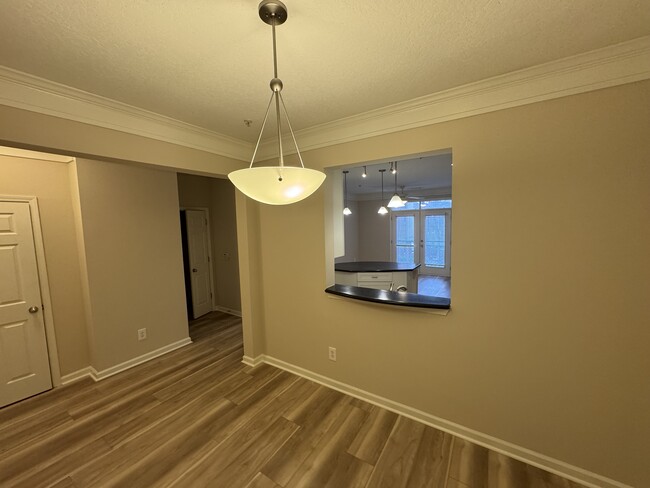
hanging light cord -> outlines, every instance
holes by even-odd
[[[279,157],[279,166],[283,168],[284,164],[283,145],[282,140],[280,103],[281,104],[298,157],[302,168],[305,167],[295,136],[281,92],[283,86],[281,81],[278,77],[276,40],[276,27],[277,19],[273,13],[271,22],[272,30],[273,52],[274,77],[271,81],[272,94],[268,104],[261,128],[255,147],[249,168],[252,168],[256,157],[272,103],[275,100]]]
[[[278,142],[279,152],[279,165],[284,167],[284,161],[281,129],[280,106],[279,93],[282,88],[282,83],[274,83],[276,79],[279,81],[277,73],[277,63],[276,40],[276,19],[273,15],[271,26],[272,24],[273,51],[274,73],[274,78],[271,83],[271,87],[274,93],[275,97]]]

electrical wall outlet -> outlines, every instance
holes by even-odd
[[[147,332],[146,328],[141,328],[143,329],[138,329],[137,334],[138,332],[138,341],[141,341],[146,339],[147,337]]]
[[[334,361],[338,360],[337,359],[337,353],[336,348],[332,347],[329,347],[328,352],[328,356],[329,360]]]

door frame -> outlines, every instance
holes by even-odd
[[[397,261],[396,250],[397,250],[396,239],[396,221],[397,217],[408,216],[413,216],[414,220],[414,263],[416,264],[420,262],[421,253],[420,238],[420,228],[421,224],[420,215],[420,209],[416,210],[412,210],[395,212],[390,211],[390,251],[391,261]]]
[[[211,223],[209,208],[205,207],[180,206],[180,211],[190,210],[199,211],[204,211],[207,222],[208,255],[210,260],[210,271],[211,301],[211,305],[212,311],[216,310],[215,300],[216,300],[215,284],[214,269],[214,260],[212,242],[211,238],[212,236],[210,221]]]
[[[431,276],[436,276],[451,277],[451,217],[452,213],[450,208],[446,208],[444,209],[434,209],[420,210],[420,228],[421,232],[420,247],[420,255],[422,259],[420,270],[420,275]],[[446,268],[428,268],[423,264],[425,252],[424,248],[425,220],[427,215],[445,215],[445,258]]]
[[[47,273],[45,255],[39,210],[37,197],[33,196],[22,196],[0,195],[0,201],[19,203],[28,203],[31,217],[31,222],[34,241],[40,290],[42,302],[43,319],[44,323],[50,369],[50,374],[53,387],[57,387],[62,385],[57,344],[54,325],[54,318],[52,312],[52,304],[49,289],[49,281]]]

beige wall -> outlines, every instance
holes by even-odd
[[[382,204],[382,200],[375,200],[371,201],[357,201],[359,218],[358,231],[358,255],[360,261],[390,261],[390,213],[382,216],[376,212]]]
[[[178,173],[178,187],[180,207],[197,207],[208,208],[210,217],[213,274],[215,281],[215,305],[225,310],[241,313],[240,286],[238,262],[237,235],[235,204],[235,190],[230,180],[204,177]]]
[[[129,165],[77,159],[76,168],[87,277],[91,335],[91,365],[100,372],[106,369],[184,339],[188,337],[176,177],[176,173]],[[137,341],[137,331],[146,327],[148,339]]]
[[[159,279],[173,276],[181,262],[175,263],[174,239],[180,240],[178,221],[178,200],[174,172],[166,173],[145,168],[173,168],[200,174],[224,175],[233,170],[243,167],[245,163],[210,153],[112,130],[0,105],[0,143],[13,147],[33,149],[97,160],[90,165],[100,170],[83,172],[79,181],[75,164],[61,164],[56,177],[42,165],[33,165],[19,173],[8,173],[8,164],[3,163],[0,187],[9,193],[35,195],[45,201],[44,234],[49,242],[45,242],[61,369],[63,376],[90,365],[100,370],[138,356],[179,339],[186,324],[184,313],[179,326],[167,321],[160,326],[154,324],[147,341],[133,345],[132,321],[125,319],[135,308],[155,309],[160,301],[160,293],[151,290],[150,278],[141,280],[124,279],[128,272],[122,263],[135,261],[143,248],[160,246],[155,239],[130,232],[119,240],[111,233],[112,225],[119,222],[131,232],[136,221],[158,228],[160,240],[170,243],[153,254],[165,263],[159,276],[147,266],[145,270]],[[160,204],[155,210],[147,205],[136,211],[125,212],[125,202],[139,201],[140,189],[152,186],[158,188],[156,198],[150,201]],[[131,300],[117,302],[112,298],[136,287],[142,301],[138,306]],[[131,176],[124,171],[108,169],[122,167],[115,162],[135,163],[142,172],[131,181]],[[164,292],[175,297],[184,287],[181,275],[180,282],[173,278],[173,285],[163,285]],[[107,184],[118,198],[110,200],[100,191]],[[64,186],[67,193],[67,205],[57,193]],[[111,173],[104,186],[99,175],[103,172]],[[148,179],[146,175],[154,175],[151,184],[138,181]],[[46,199],[56,194],[56,204]],[[109,263],[116,263],[114,276]],[[177,315],[175,309],[165,320]],[[174,297],[172,308],[179,308]],[[104,224],[100,231],[98,222],[102,219]],[[168,205],[174,200],[173,213]],[[145,292],[138,284],[148,286]],[[88,243],[88,256],[84,252]]]
[[[52,307],[61,374],[65,375],[78,370],[88,365],[88,355],[79,264],[68,172],[68,165],[64,163],[6,156],[0,155],[0,195],[9,196],[36,196],[38,200]]]
[[[245,167],[247,163],[211,153],[157,140],[60,118],[0,105],[0,144],[27,149],[42,150],[53,153],[101,160],[135,162],[168,169],[181,170],[197,174],[216,175],[225,175],[232,171]]]
[[[647,381],[650,368],[650,224],[650,82],[642,82],[463,119],[309,152],[303,156],[314,167],[325,167],[335,160],[339,165],[452,148],[454,156],[454,203],[452,311],[446,317],[328,297],[324,292],[332,264],[324,261],[332,242],[326,241],[323,190],[302,202],[286,207],[258,206],[259,227],[240,240],[240,250],[248,252],[258,231],[261,259],[256,275],[263,283],[264,294],[253,299],[264,312],[263,351],[268,355],[565,462],[635,486],[650,486],[650,388]],[[338,362],[327,361],[327,346],[338,347]]]
[[[344,216],[344,243],[345,253],[343,257],[336,258],[335,262],[342,262],[359,261],[359,223],[360,219],[358,202],[349,200],[347,204],[352,213],[350,215]]]

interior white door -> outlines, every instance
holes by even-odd
[[[26,398],[52,388],[47,343],[43,319],[41,298],[30,208],[28,203],[0,201],[0,407]]]
[[[212,311],[212,288],[211,269],[207,221],[207,216],[206,212],[199,210],[186,210],[186,229],[188,244],[188,255],[190,271],[190,277],[192,304],[192,315],[194,319]]]

